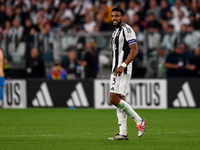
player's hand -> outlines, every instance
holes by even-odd
[[[124,69],[125,68],[121,66],[117,68],[114,73],[114,76],[119,76],[123,73]]]

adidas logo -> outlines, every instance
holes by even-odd
[[[82,107],[80,106],[85,107],[89,107],[88,99],[87,99],[83,86],[81,82],[80,82],[75,86],[75,90],[71,93],[71,98],[69,98],[66,102],[67,106],[70,107],[76,106],[77,107]]]
[[[36,98],[33,99],[32,104],[33,106],[37,107],[41,106],[42,107],[47,107],[45,106],[49,107],[53,107],[53,103],[51,97],[46,83],[44,82],[43,82],[40,87],[40,89],[36,94]]]
[[[182,85],[182,89],[177,95],[178,99],[177,97],[173,102],[173,106],[176,107],[195,107],[196,105],[191,89],[188,82],[186,82]]]

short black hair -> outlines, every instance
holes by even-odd
[[[119,12],[124,16],[124,12],[121,8],[117,7],[115,8],[114,9],[113,7],[112,12],[114,11],[118,11]]]

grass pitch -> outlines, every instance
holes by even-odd
[[[137,131],[135,123],[131,118],[128,118],[128,127],[129,141],[107,141],[106,138],[112,136],[118,132],[118,127],[116,114],[116,110],[74,109],[76,110],[73,110],[67,109],[13,109],[0,109],[0,150],[44,150],[42,149],[50,150],[120,150],[124,149],[145,150],[167,150],[171,149],[180,150],[200,150],[200,109],[179,109],[157,110],[136,110],[140,116],[147,119],[147,129],[145,134],[140,138],[137,137]]]

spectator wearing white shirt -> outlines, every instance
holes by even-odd
[[[173,12],[174,19],[179,18],[179,11],[182,11],[183,12],[185,17],[188,17],[189,16],[189,12],[186,7],[186,5],[185,7],[182,1],[183,0],[176,0],[175,3],[175,5],[171,7],[171,11]]]
[[[83,27],[84,31],[86,31],[88,33],[92,33],[94,30],[94,26],[95,28],[96,22],[94,21],[92,21],[92,19],[90,15],[89,14],[85,16],[85,24],[84,22]]]
[[[197,47],[199,46],[200,42],[200,32],[195,30],[194,29],[193,24],[192,26],[191,24],[187,26],[187,33],[183,40],[186,45],[187,45],[189,50],[193,50]]]
[[[46,0],[38,0],[36,4],[37,4],[37,9],[46,9],[47,8],[47,4],[48,4]]]
[[[50,19],[48,19],[48,14],[43,10],[45,9],[40,8],[42,9],[39,9],[35,15],[31,16],[32,21],[34,25],[36,25],[40,22],[38,22],[38,18],[42,18],[43,21],[46,22]]]
[[[138,11],[139,10],[134,0],[130,0],[129,3],[128,7],[129,5],[129,7],[127,11],[126,10],[126,14],[128,15],[131,25],[133,21],[133,17]]]
[[[178,18],[175,18],[169,21],[169,24],[172,24],[174,27],[175,32],[180,32],[182,24],[183,25],[184,24],[189,25],[190,23],[190,21],[188,17],[185,17],[184,12],[180,10],[178,14]]]
[[[174,26],[172,25],[168,25],[168,29],[166,30],[168,30],[166,34],[165,32],[165,34],[162,41],[161,45],[165,50],[170,51],[174,51],[175,49],[175,47],[177,43],[178,38],[177,40],[178,36],[177,38],[177,33],[174,32]]]

